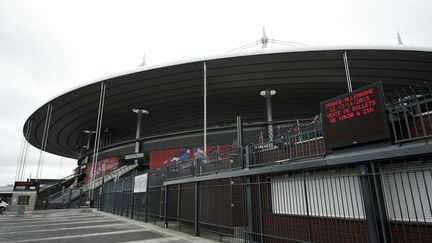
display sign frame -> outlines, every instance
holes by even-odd
[[[15,181],[13,191],[38,191],[39,187],[39,186],[38,182],[32,181]]]
[[[374,82],[374,83],[364,86],[349,93],[346,93],[320,103],[320,108],[323,124],[323,132],[325,144],[327,149],[334,149],[356,145],[374,141],[382,140],[390,138],[390,134],[383,92],[382,82]]]

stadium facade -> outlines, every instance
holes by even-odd
[[[143,67],[96,81],[63,94],[49,101],[30,116],[24,126],[24,133],[29,143],[50,153],[77,159],[75,174],[39,192],[39,204],[41,208],[64,206],[67,194],[67,206],[81,205],[83,198],[90,197],[101,210],[224,241],[281,242],[432,242],[432,168],[431,153],[432,119],[432,83],[432,50],[402,47],[348,47],[302,48],[234,54],[151,67]],[[344,52],[349,59],[344,63]]]

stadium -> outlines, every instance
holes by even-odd
[[[156,66],[146,66],[98,80],[60,95],[44,104],[29,117],[23,129],[24,136],[30,144],[47,152],[77,160],[77,167],[72,175],[57,183],[39,190],[36,208],[79,207],[88,199],[100,210],[223,241],[280,242],[432,242],[432,164],[431,160],[432,104],[432,50],[400,46],[352,46],[348,47],[308,47],[229,54]]]

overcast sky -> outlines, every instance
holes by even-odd
[[[133,68],[139,65],[145,52],[146,63],[150,65],[222,53],[261,38],[262,25],[266,25],[267,37],[280,40],[304,43],[310,45],[397,45],[396,32],[400,34],[405,45],[432,48],[432,0],[396,0],[388,1],[370,0],[310,1],[306,0],[274,1],[203,1],[160,1],[88,1],[59,1],[0,0],[0,156],[0,185],[13,183],[22,139],[22,126],[30,114],[51,98],[67,90],[100,77]],[[58,178],[71,174],[77,161],[46,154],[42,178]],[[37,148],[30,147],[29,163],[24,176],[35,175],[39,153]],[[282,46],[270,45],[273,49]]]

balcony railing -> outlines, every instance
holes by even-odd
[[[260,142],[249,145],[251,157],[250,166],[256,166],[268,163],[285,161],[287,162],[298,159],[320,156],[325,154],[324,140],[322,134],[322,127],[320,123],[317,123],[302,127],[298,127],[288,133],[271,138],[266,139]]]
[[[388,116],[393,137],[394,143],[400,143],[428,137],[432,136],[432,90],[429,83],[425,82],[424,84],[416,86],[415,88],[411,87],[408,88],[399,92],[393,92],[386,95]]]
[[[294,129],[285,134],[271,138],[261,139],[261,141],[250,144],[243,149],[239,147],[223,152],[212,154],[207,157],[178,163],[174,165],[170,165],[165,168],[166,180],[170,180],[211,174],[241,169],[247,167],[246,160],[248,160],[248,166],[252,167],[274,162],[288,162],[300,159],[325,155],[324,141],[322,135],[322,126],[318,123],[311,123],[309,125]]]

